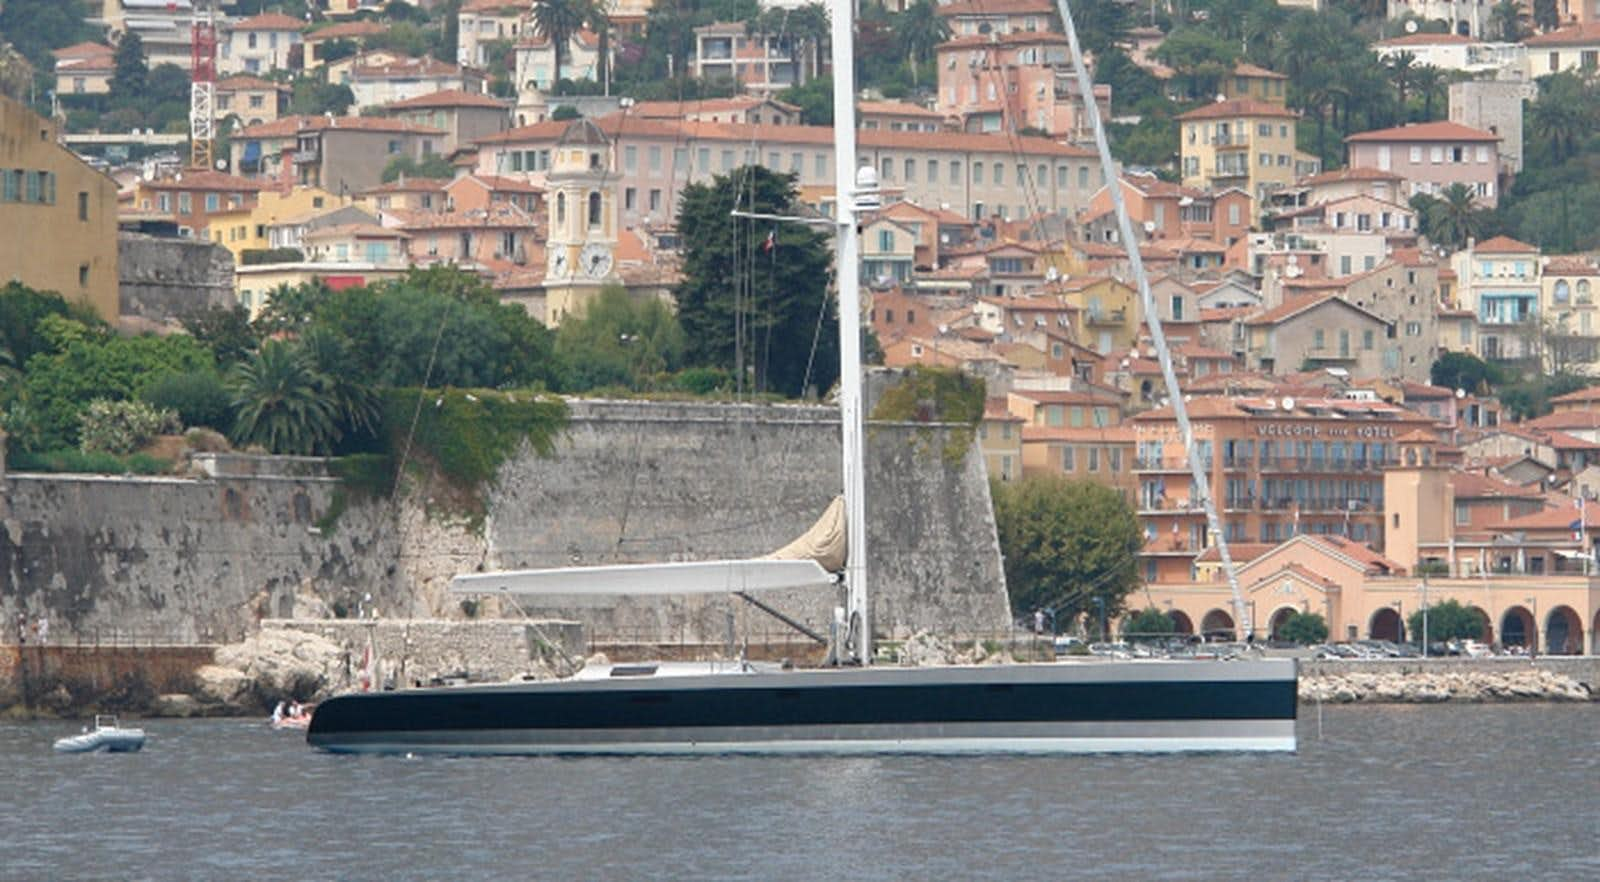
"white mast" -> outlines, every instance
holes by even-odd
[[[862,665],[871,664],[872,648],[867,562],[862,396],[861,327],[859,277],[859,243],[854,196],[856,185],[856,136],[854,102],[853,40],[853,0],[832,0],[831,25],[835,160],[840,352],[840,392],[843,470],[847,547],[845,580],[848,591],[847,621],[854,640],[854,658]]]
[[[1066,0],[1055,0],[1069,43],[1069,49],[1084,111],[1090,118],[1106,185],[1114,207],[1119,230],[1139,292],[1141,301],[1190,468],[1193,485],[1192,499],[1196,496],[1202,501],[1210,533],[1215,539],[1222,567],[1230,586],[1235,619],[1243,633],[1253,633],[1254,626],[1243,598],[1228,548],[1226,536],[1207,480],[1206,465],[1195,455],[1194,438],[1183,397],[1175,375],[1165,337],[1120,188],[1120,182],[1093,93],[1093,85],[1085,67],[1074,24]]]

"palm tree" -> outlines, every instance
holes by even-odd
[[[301,335],[296,345],[317,377],[335,412],[340,434],[368,432],[377,427],[379,415],[378,397],[370,386],[356,381],[357,372],[343,340],[328,327],[314,326]]]
[[[554,55],[554,68],[552,78],[552,95],[558,92],[561,78],[562,62],[573,35],[582,29],[591,16],[589,0],[540,0],[534,5],[530,19],[535,33],[551,42]]]
[[[1549,142],[1553,161],[1559,163],[1577,152],[1577,141],[1595,128],[1596,121],[1587,101],[1584,84],[1573,75],[1563,73],[1542,80],[1541,94],[1532,107],[1531,120],[1532,128]]]
[[[1431,121],[1435,97],[1448,81],[1444,70],[1432,64],[1423,64],[1415,67],[1410,74],[1411,82],[1415,92],[1422,95],[1424,99],[1424,121]]]
[[[325,387],[325,379],[319,376],[304,353],[281,341],[269,340],[250,358],[236,365],[228,380],[236,415],[232,440],[241,445],[258,444],[275,454],[311,455],[331,451],[339,436],[335,403]]]
[[[1413,75],[1417,67],[1415,54],[1408,51],[1402,51],[1388,57],[1383,63],[1397,92],[1402,122],[1407,114],[1408,91],[1413,82]]]
[[[1532,16],[1534,24],[1542,31],[1548,31],[1556,29],[1560,24],[1560,17],[1557,0],[1533,0],[1532,7],[1533,11]]]
[[[596,73],[601,83],[606,85],[606,94],[609,94],[610,43],[611,31],[611,23],[610,18],[611,4],[610,0],[589,0],[586,26],[598,36],[598,57]]]
[[[914,86],[918,85],[919,62],[924,62],[932,56],[935,47],[950,38],[950,29],[946,20],[939,15],[932,0],[918,0],[900,14],[894,23],[894,35],[902,52],[906,54]]]
[[[817,2],[811,2],[794,9],[789,15],[788,30],[798,41],[798,47],[803,50],[812,76],[817,76],[821,70],[821,48],[831,33],[831,20],[826,6]],[[801,82],[802,71],[797,68],[795,72],[797,85]]]
[[[1434,215],[1430,220],[1429,226],[1433,241],[1454,250],[1463,247],[1468,239],[1480,236],[1486,225],[1487,219],[1484,212],[1475,202],[1475,194],[1472,188],[1462,183],[1454,183],[1442,192],[1442,197],[1434,206]]]
[[[1516,0],[1501,0],[1492,7],[1490,16],[1491,26],[1499,34],[1504,42],[1519,42],[1525,34],[1528,14],[1524,7]]]

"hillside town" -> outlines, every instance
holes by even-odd
[[[1600,642],[1600,334],[1599,7],[1593,2],[1270,2],[1084,5],[1078,28],[1096,80],[1089,96],[1077,86],[1054,0],[888,0],[863,13],[861,78],[857,164],[875,171],[883,202],[859,227],[868,325],[883,367],[957,370],[986,384],[977,445],[997,486],[1054,476],[1103,484],[1131,508],[1142,533],[1134,605],[1165,612],[1179,634],[1235,634],[1219,532],[1263,639],[1294,615],[1321,615],[1331,640],[1411,640],[1411,613],[1450,598],[1483,616],[1483,643],[1553,654],[1593,652]],[[276,299],[311,286],[336,292],[402,282],[433,268],[463,272],[554,335],[611,294],[675,309],[693,263],[679,221],[687,196],[758,167],[790,181],[798,211],[822,219],[836,211],[826,10],[792,0],[688,5],[646,0],[454,0],[450,2],[95,0],[60,38],[8,50],[0,109],[0,277],[84,305],[121,334],[178,334],[198,310],[240,310],[245,322],[282,315]],[[1156,309],[1194,436],[1187,448],[1149,327]],[[1150,297],[1131,268],[1112,196],[1127,206]],[[1102,169],[1094,147],[1096,113],[1106,122],[1119,163]],[[1193,482],[1191,457],[1199,460],[1221,520],[1210,524]],[[757,256],[789,247],[763,226],[746,250]],[[27,433],[6,422],[13,453]],[[133,100],[168,87],[175,100]]]

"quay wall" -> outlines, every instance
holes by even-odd
[[[329,618],[363,611],[385,619],[466,618],[461,600],[445,591],[451,575],[493,568],[660,561],[764,555],[810,528],[840,487],[839,426],[834,409],[804,406],[575,401],[553,457],[524,452],[508,461],[487,493],[487,515],[481,527],[437,515],[436,488],[415,480],[389,500],[344,499],[339,481],[297,460],[197,464],[192,476],[153,478],[0,473],[0,624],[48,616],[53,640],[66,644],[98,631],[136,631],[170,643],[234,642],[269,618]],[[870,424],[868,431],[868,512],[876,631],[902,636],[920,628],[966,632],[1004,630],[1009,612],[985,469],[975,445],[958,458],[943,454],[952,428],[928,424]],[[549,598],[514,609],[483,601],[479,616],[560,618],[582,623],[592,641],[724,643],[730,622],[772,621],[724,595],[683,598]],[[838,595],[826,589],[763,598],[786,614],[825,634]],[[340,505],[344,510],[327,530],[319,522]],[[15,641],[15,627],[6,627],[0,641]]]
[[[145,713],[158,694],[191,692],[195,687],[195,671],[212,661],[217,647],[205,645],[167,646],[99,646],[85,645],[0,645],[0,712],[19,707],[32,712],[44,711],[64,715],[89,707],[110,711]]]

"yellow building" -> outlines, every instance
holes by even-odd
[[[298,186],[289,191],[261,190],[254,205],[211,214],[208,228],[212,241],[228,249],[234,258],[236,265],[242,263],[244,251],[269,249],[273,247],[268,237],[268,226],[287,219],[341,207],[351,203],[349,199],[315,187]]]
[[[1179,115],[1182,180],[1183,185],[1211,190],[1237,186],[1249,193],[1259,207],[1269,192],[1292,185],[1296,179],[1296,114],[1282,105],[1249,99],[1232,99],[1207,105]]]
[[[1047,290],[1060,296],[1065,303],[1075,309],[1073,330],[1077,341],[1103,355],[1132,347],[1139,335],[1142,320],[1137,291],[1129,285],[1109,276],[1070,278],[1054,283]]]
[[[1248,63],[1240,63],[1234,69],[1231,75],[1223,78],[1220,85],[1221,93],[1228,99],[1246,99],[1283,106],[1286,102],[1288,76]]]
[[[235,279],[239,304],[245,307],[253,320],[271,303],[273,292],[282,286],[294,287],[318,280],[335,291],[400,278],[409,268],[404,265],[380,266],[364,262],[308,262],[302,262],[245,266],[237,268]]]
[[[70,300],[86,303],[108,322],[116,323],[119,312],[117,245],[118,213],[117,186],[110,177],[92,168],[57,142],[56,126],[10,98],[0,95],[0,280],[15,280],[36,289],[56,291]]]

